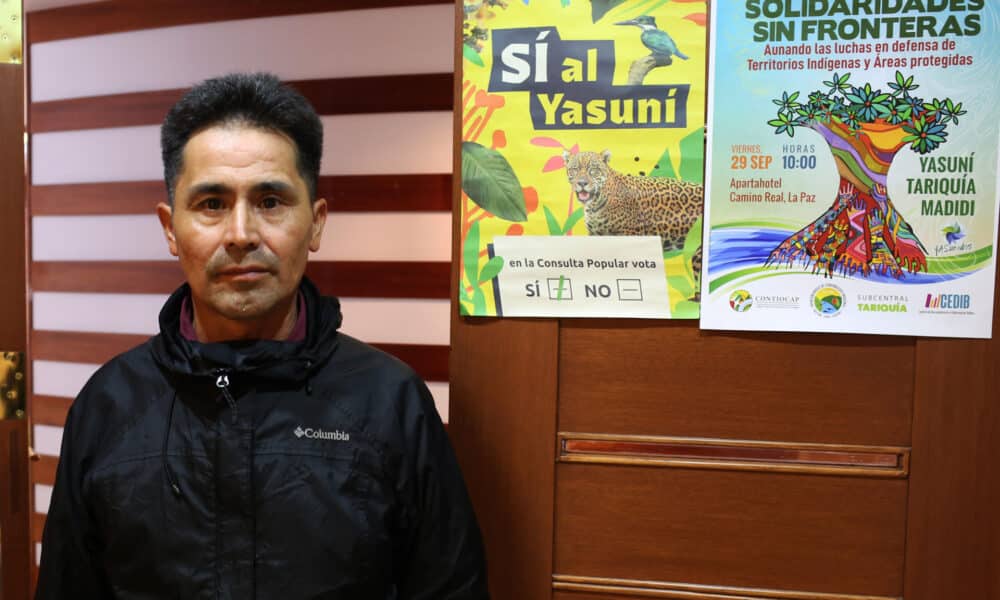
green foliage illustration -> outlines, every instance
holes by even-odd
[[[592,22],[595,23],[603,17],[607,13],[614,8],[624,3],[624,0],[591,0],[592,18]]]
[[[698,128],[687,135],[680,142],[681,162],[679,168],[680,173],[675,173],[670,148],[666,149],[650,174],[655,177],[664,177],[699,183],[703,183],[704,167],[703,149],[704,145],[704,128]]]
[[[557,217],[554,215],[548,206],[543,206],[549,235],[554,236],[560,236],[565,235],[584,217],[584,209],[582,206],[575,209],[573,213],[568,217],[565,223],[560,224]]]
[[[890,91],[883,92],[866,82],[862,87],[849,84],[850,73],[839,75],[835,72],[830,80],[822,82],[829,89],[812,91],[805,102],[799,102],[800,92],[783,92],[782,97],[772,101],[778,106],[776,118],[768,121],[777,134],[786,133],[793,138],[797,126],[811,127],[816,123],[828,124],[835,122],[844,124],[850,133],[857,135],[862,124],[881,122],[890,125],[900,125],[907,135],[902,139],[917,153],[926,154],[945,142],[947,124],[959,124],[959,117],[966,114],[961,104],[947,98],[928,101],[910,93],[921,86],[915,84],[913,76],[907,77],[897,70],[894,79],[886,84]]]
[[[481,285],[494,279],[501,271],[504,265],[504,259],[499,256],[491,257],[480,270],[479,263],[480,224],[477,222],[472,224],[467,234],[462,250],[463,279],[460,283],[460,315],[482,316],[487,315],[486,297]]]
[[[685,270],[682,275],[672,274],[667,276],[668,289],[679,294],[684,299],[673,306],[672,313],[673,318],[697,318],[700,312],[699,303],[689,299],[695,297],[698,292],[696,288],[697,280],[692,267],[692,260],[702,242],[702,217],[698,217],[687,234],[682,249],[664,252],[663,256],[665,261],[673,259],[680,256]]]
[[[505,220],[521,222],[527,220],[527,211],[522,187],[510,164],[499,152],[476,143],[467,141],[462,143],[462,189],[473,202],[486,211]]]

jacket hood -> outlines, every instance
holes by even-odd
[[[299,288],[306,305],[306,339],[298,342],[267,340],[255,340],[207,343],[188,340],[180,332],[181,307],[185,298],[190,297],[190,286],[185,283],[170,296],[159,314],[160,333],[152,339],[152,356],[161,367],[175,375],[186,376],[209,376],[220,372],[249,373],[259,378],[286,381],[299,381],[305,379],[328,359],[339,343],[337,331],[343,319],[337,298],[321,296],[313,283],[304,276]]]

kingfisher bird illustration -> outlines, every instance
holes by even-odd
[[[673,56],[686,60],[690,57],[680,52],[672,38],[664,31],[657,28],[654,17],[647,15],[643,15],[631,20],[616,23],[616,25],[632,25],[640,27],[642,31],[640,41],[655,55],[663,56],[669,58]]]

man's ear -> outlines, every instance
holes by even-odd
[[[328,209],[327,201],[323,198],[318,198],[312,204],[312,229],[309,248],[313,253],[320,249],[322,234],[325,225]]]
[[[170,253],[174,256],[178,256],[178,251],[172,219],[172,207],[168,204],[164,202],[157,203],[156,211],[167,242]]]

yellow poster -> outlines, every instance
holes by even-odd
[[[703,0],[466,0],[464,4],[461,115],[462,152],[461,245],[462,267],[459,294],[460,314],[475,316],[694,318],[699,317],[703,188],[707,3]]]

